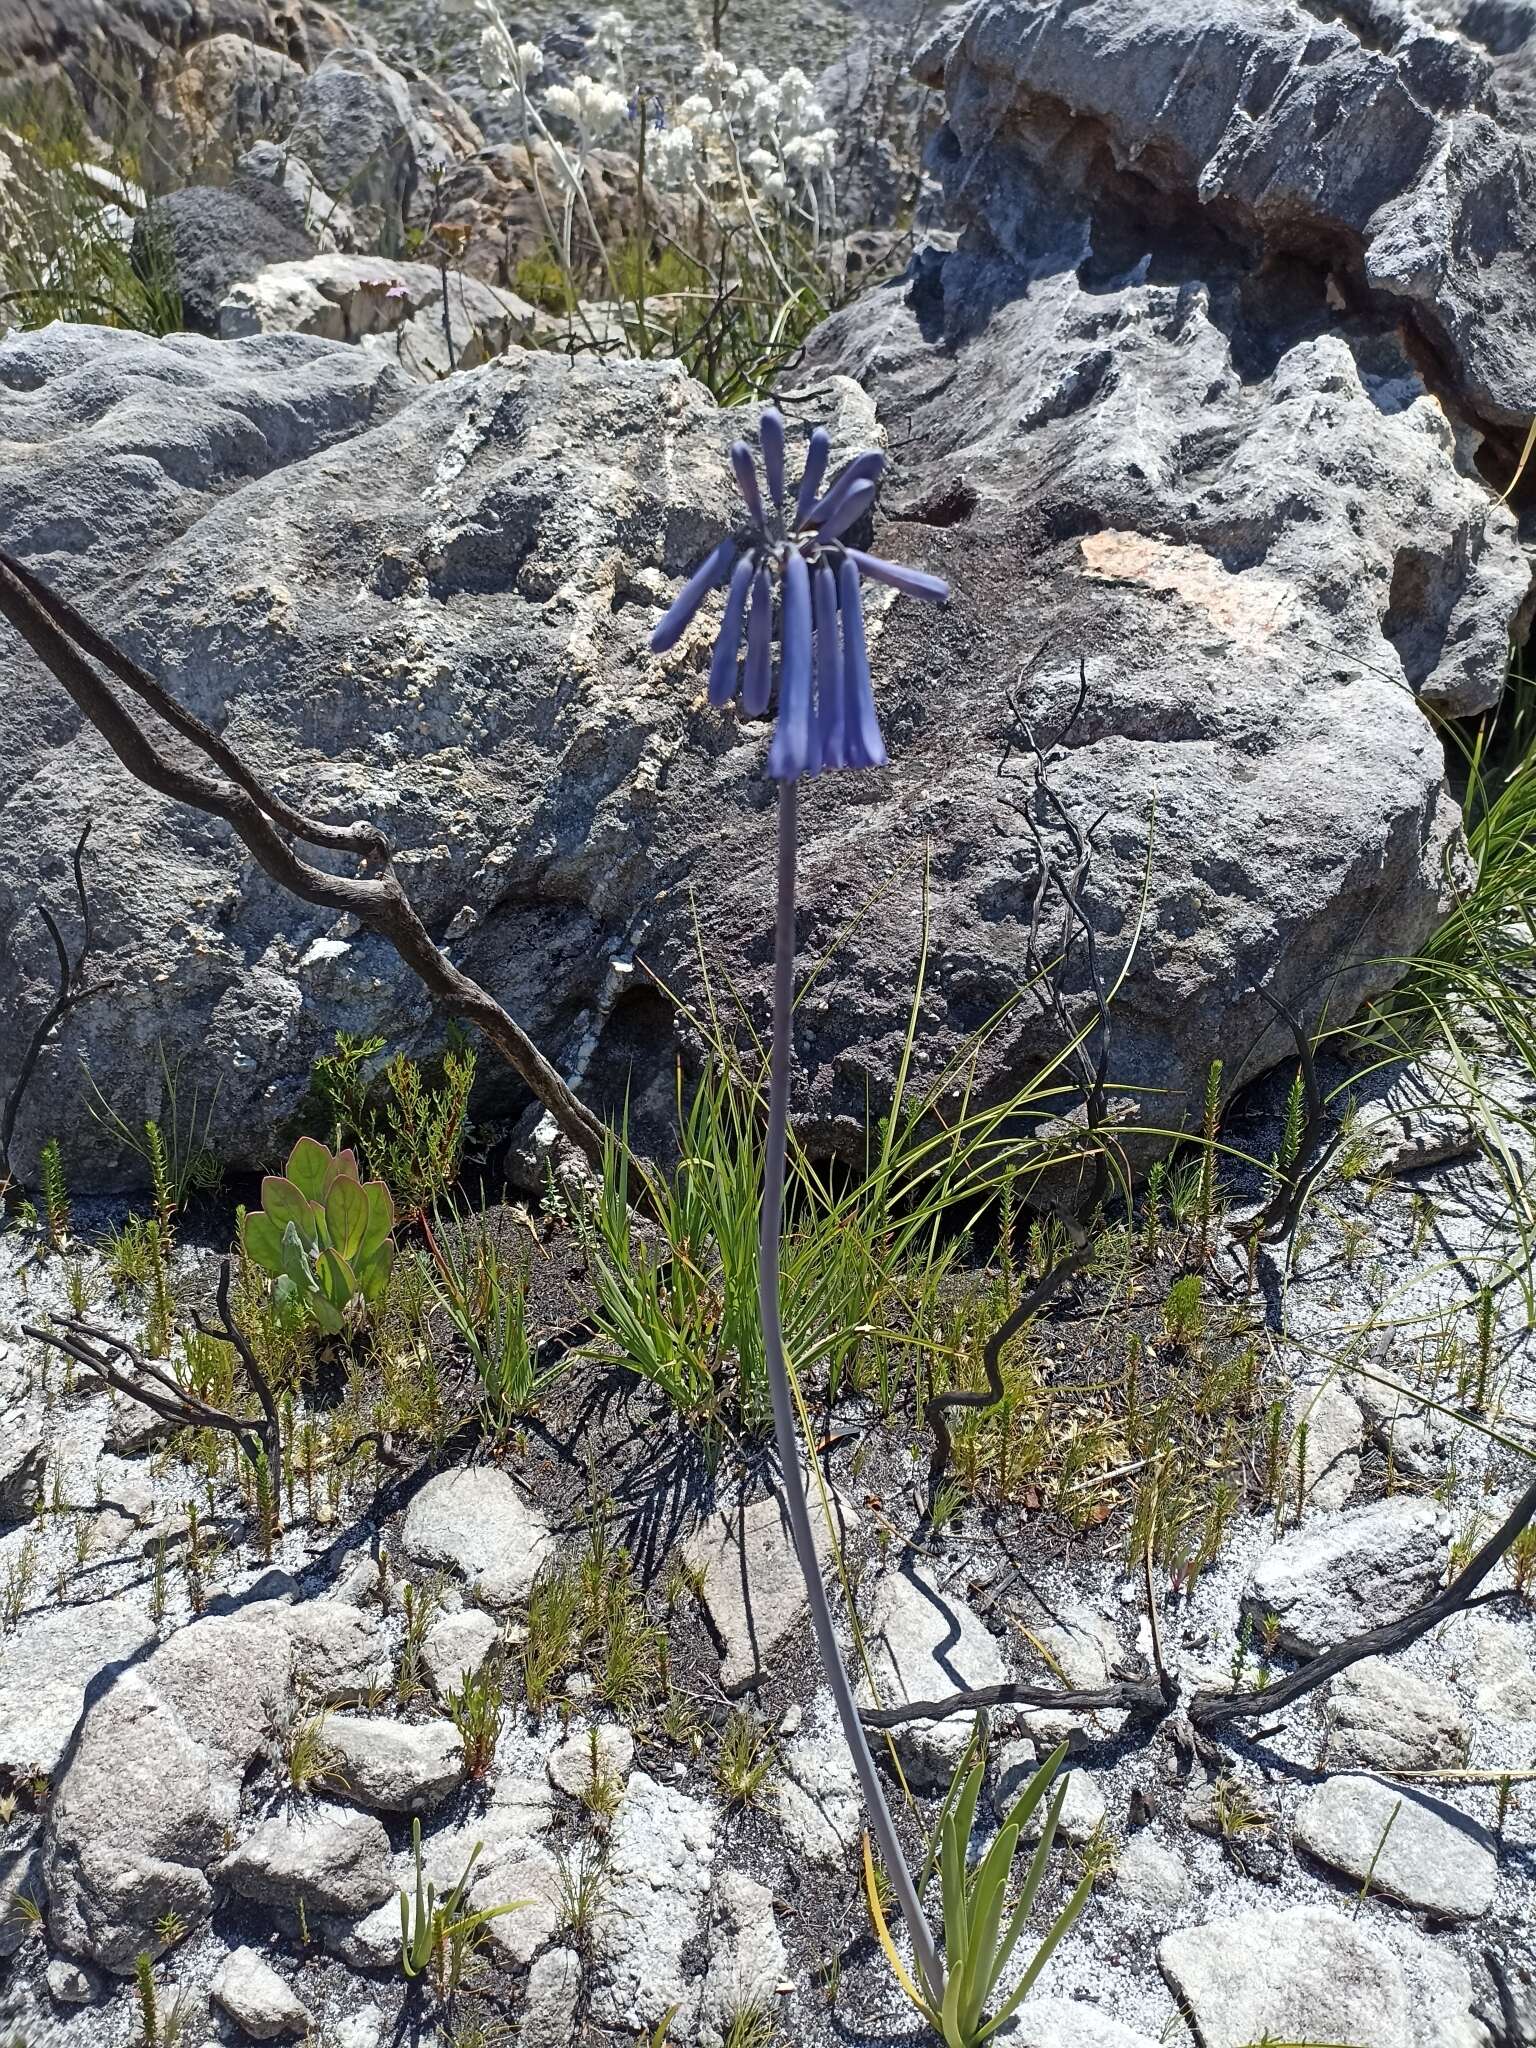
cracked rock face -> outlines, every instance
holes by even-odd
[[[1295,261],[1336,275],[1336,290],[1411,320],[1471,410],[1521,428],[1536,409],[1536,367],[1517,341],[1536,315],[1536,221],[1528,203],[1536,162],[1531,140],[1509,118],[1495,68],[1473,42],[1433,30],[1406,8],[1303,7],[1280,0],[1184,0],[1150,10],[1135,0],[992,0],[971,12],[955,41],[929,48],[928,77],[946,88],[949,128],[935,155],[951,204],[980,215],[999,247],[1029,264],[1064,255],[1099,268],[1159,260],[1157,225],[1180,219],[1258,268]]]

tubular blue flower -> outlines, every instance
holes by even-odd
[[[826,502],[827,509],[816,527],[823,542],[834,540],[869,509],[875,498],[877,486],[873,481],[862,481],[830,497]]]
[[[746,443],[739,440],[732,445],[730,456],[737,483],[754,527],[762,530],[766,525],[766,519],[752,455]]]
[[[732,576],[725,612],[711,664],[708,693],[710,703],[718,708],[727,703],[735,693],[737,678],[737,659],[747,601],[754,579],[753,563],[749,556],[742,556],[736,563]]]
[[[653,632],[650,645],[654,653],[666,652],[677,642],[697,611],[703,600],[726,576],[738,552],[735,543],[729,538],[721,541],[689,578]]]
[[[948,586],[943,580],[924,572],[893,563],[852,548],[845,548],[846,558],[853,563],[861,575],[889,586],[903,593],[925,601],[943,603],[949,596]]]
[[[805,464],[795,506],[794,522],[797,529],[803,527],[818,494],[830,454],[830,438],[825,429],[817,426],[810,436]]]
[[[785,435],[783,418],[775,408],[767,408],[760,417],[760,439],[764,468],[771,496],[776,506],[782,506],[784,496],[785,474]]]
[[[837,573],[828,561],[819,562],[813,576],[813,605],[816,646],[816,715],[819,744],[819,768],[835,769],[849,766],[844,754],[845,714],[843,695],[843,658],[839,638]]]
[[[812,610],[809,572],[802,554],[792,550],[785,562],[783,592],[779,712],[768,764],[769,775],[779,780],[794,780],[807,771],[811,756],[812,668]]]
[[[768,753],[767,773],[785,784],[828,770],[881,767],[887,762],[871,685],[860,585],[862,575],[925,601],[944,602],[950,593],[944,580],[849,547],[840,537],[872,507],[887,458],[877,450],[864,450],[850,459],[821,493],[832,443],[820,426],[808,436],[804,467],[792,510],[786,511],[785,424],[771,406],[760,416],[759,443],[769,492],[765,503],[752,450],[743,439],[731,444],[730,463],[747,513],[747,528],[724,538],[691,575],[652,633],[652,651],[664,653],[675,645],[709,593],[730,578],[730,587],[709,670],[708,701],[721,708],[739,694],[742,715],[763,717],[773,702],[774,614],[780,610],[777,725]]]
[[[748,717],[762,716],[768,710],[771,688],[772,590],[767,568],[760,568],[755,572],[747,633],[747,651],[743,692],[743,710]]]

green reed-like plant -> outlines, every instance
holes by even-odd
[[[412,1819],[412,1843],[415,1866],[414,1898],[403,1890],[398,1894],[401,1925],[401,1969],[407,1980],[415,1980],[432,1969],[439,1994],[446,1995],[458,1989],[465,1964],[490,1921],[531,1903],[523,1899],[469,1912],[464,1906],[484,1844],[476,1842],[458,1881],[442,1899],[437,1898],[435,1885],[423,1877],[420,1819]]]
[[[1011,1989],[1005,1987],[1005,1975],[1023,1937],[1044,1877],[1067,1787],[1063,1777],[1049,1803],[1032,1858],[1015,1898],[1008,1896],[1018,1854],[1030,1822],[1060,1770],[1068,1749],[1064,1743],[1036,1771],[1005,1815],[987,1851],[973,1863],[968,1848],[986,1772],[979,1739],[961,1759],[945,1801],[929,1860],[940,1878],[944,1943],[942,1993],[937,1998],[918,1988],[900,1960],[886,1923],[867,1835],[864,1850],[867,1901],[877,1935],[904,1993],[949,2048],[982,2048],[1021,2004],[1093,1889],[1093,1874],[1085,1873]]]

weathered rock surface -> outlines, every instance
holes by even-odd
[[[711,1895],[706,1937],[709,1951],[708,1967],[698,1988],[691,2032],[704,2048],[719,2048],[729,2037],[733,2020],[744,2010],[773,2009],[776,1989],[785,1976],[787,1958],[774,1910],[773,1891],[739,1870],[727,1870],[721,1875]]]
[[[1347,1669],[1327,1685],[1323,1707],[1329,1730],[1327,1758],[1330,1767],[1351,1766],[1397,1771],[1455,1768],[1465,1761],[1472,1735],[1461,1703],[1447,1687],[1422,1679],[1385,1658],[1369,1658]]]
[[[1081,2001],[1060,1997],[1030,1997],[1019,2010],[1013,2031],[1007,2037],[1015,2048],[1156,2048],[1152,2038]]]
[[[240,1897],[296,1915],[302,1902],[306,1914],[359,1918],[387,1900],[397,1890],[388,1839],[381,1823],[371,1814],[319,1806],[306,1814],[280,1813],[264,1821],[222,1861],[218,1873],[221,1883]]]
[[[694,710],[702,635],[659,669],[642,640],[675,578],[729,513],[721,453],[734,427],[668,366],[592,366],[516,356],[416,397],[395,367],[298,337],[259,337],[203,356],[195,342],[54,329],[0,346],[0,437],[27,444],[0,477],[0,516],[13,546],[77,599],[110,577],[114,628],[168,683],[340,816],[371,810],[405,848],[402,871],[436,929],[470,909],[457,950],[558,1058],[582,1046],[597,1097],[671,1090],[660,1002],[610,966],[635,950],[685,993],[697,971],[688,889],[709,876],[711,940],[748,990],[766,986],[764,887],[772,857],[758,735]],[[1372,957],[1410,951],[1434,915],[1448,825],[1437,744],[1409,701],[1377,672],[1390,655],[1356,529],[1403,532],[1422,516],[1473,570],[1522,575],[1509,532],[1454,467],[1437,407],[1330,335],[1298,343],[1267,382],[1243,378],[1202,297],[1127,286],[1111,336],[1122,366],[1065,414],[1043,396],[1099,333],[1110,302],[1061,277],[997,307],[991,335],[958,352],[931,448],[920,397],[930,316],[883,292],[842,326],[843,355],[915,420],[889,504],[915,503],[963,470],[985,499],[961,530],[908,529],[890,546],[952,570],[960,598],[949,621],[890,614],[879,659],[896,768],[888,779],[806,793],[806,943],[831,930],[878,844],[940,844],[924,1048],[938,1061],[1018,986],[1035,859],[1009,766],[978,781],[975,758],[1010,746],[1003,680],[1053,626],[1089,653],[1090,704],[1061,770],[1063,793],[1090,815],[1109,805],[1093,902],[1109,945],[1140,890],[1151,803],[1158,807],[1152,905],[1117,1017],[1117,1073],[1181,1088],[1263,1021],[1241,988],[1268,975],[1293,995],[1367,923]],[[81,795],[96,803],[97,839],[134,853],[96,876],[102,972],[125,971],[133,1000],[75,1011],[28,1096],[19,1156],[51,1129],[99,1169],[105,1140],[75,1114],[80,1054],[109,1095],[142,1090],[157,1041],[223,1073],[212,1138],[232,1161],[264,1157],[314,1055],[343,1023],[409,1043],[431,1027],[420,992],[379,942],[283,900],[230,854],[226,835],[133,787],[28,660],[1,713],[0,915],[57,890]],[[891,1077],[915,940],[900,887],[879,899],[805,1004],[800,1044],[813,1120],[833,1143]],[[1330,591],[1295,603],[1362,659],[1319,661],[1274,624],[1276,552],[1251,569],[1216,560],[1237,517],[1266,527],[1277,474],[1308,501],[1292,539]],[[1051,1032],[1021,1004],[986,1047],[981,1087],[1017,1080]],[[1012,506],[1071,529],[1038,554],[1040,584],[1019,576]],[[1033,676],[1032,712],[1048,731],[1075,691],[1075,655]],[[1172,512],[1203,487],[1228,504],[1202,541]],[[1160,476],[1177,542],[1132,542]],[[834,388],[838,446],[869,438],[865,401]],[[1467,603],[1501,647],[1508,610],[1480,585]],[[1183,422],[1223,410],[1229,428],[1200,440],[1200,476]],[[1362,968],[1336,1007],[1376,981]]]
[[[183,321],[190,329],[209,336],[218,332],[220,305],[235,281],[255,275],[267,265],[307,257],[315,244],[290,217],[237,190],[210,186],[187,186],[156,200],[135,222],[133,254],[136,269],[145,277],[164,277],[178,294]]]
[[[131,1975],[138,1951],[164,1948],[156,1926],[171,1911],[190,1929],[207,1916],[213,1900],[207,1868],[224,1852],[226,1833],[237,1821],[244,1772],[289,1705],[290,1647],[280,1616],[269,1609],[246,1615],[208,1618],[178,1632],[142,1663],[112,1677],[86,1714],[48,1815],[43,1858],[51,1937],[66,1952]]]
[[[224,339],[270,332],[297,332],[337,341],[361,343],[394,361],[407,373],[429,383],[453,370],[477,367],[532,335],[535,309],[510,292],[457,273],[444,280],[436,268],[420,263],[391,263],[374,256],[325,253],[274,263],[233,285],[218,308],[217,330]]]
[[[787,1844],[810,1862],[831,1866],[841,1865],[858,1842],[863,1820],[863,1810],[854,1770],[827,1695],[821,1699],[817,1726],[795,1735],[782,1749],[782,1770],[770,1774],[770,1792]]]
[[[88,1681],[71,1668],[68,1635],[45,1637],[61,1668],[42,1725],[65,1759],[46,1824],[43,1866],[52,1939],[63,1951],[130,1975],[140,1948],[157,1954],[164,1945],[156,1925],[169,1910],[194,1929],[213,1906],[210,1866],[223,1855],[240,1812],[241,1787],[253,1761],[292,1715],[330,1697],[353,1697],[368,1673],[383,1670],[375,1621],[335,1602],[263,1602],[190,1624],[152,1648],[138,1601],[123,1601],[122,1625],[128,1631],[120,1669],[70,1610],[49,1618],[74,1625],[76,1654],[93,1647],[91,1701],[67,1754]],[[42,1630],[30,1649],[45,1654]]]
[[[1369,1776],[1346,1774],[1329,1778],[1304,1800],[1294,1823],[1295,1840],[1320,1861],[1379,1892],[1444,1919],[1465,1920],[1479,1918],[1493,1903],[1497,1870],[1497,1843],[1488,1829],[1450,1804],[1416,1788],[1390,1784]]]
[[[598,2023],[621,2028],[654,2027],[669,2009],[690,2002],[690,1973],[683,1952],[703,1929],[715,1844],[714,1816],[709,1806],[638,1771],[633,1774],[612,1826],[608,1883],[601,1898],[592,1933],[598,1975],[593,1989],[592,2016]]]
[[[425,1814],[439,1807],[464,1782],[465,1770],[461,1739],[451,1721],[404,1722],[385,1717],[334,1715],[325,1723],[324,1740],[329,1755],[325,1778],[328,1788],[361,1806],[386,1813]]]
[[[622,1787],[633,1763],[635,1744],[631,1732],[620,1724],[606,1723],[590,1727],[578,1727],[550,1753],[545,1766],[552,1785],[575,1798],[590,1794],[595,1778],[601,1783]]]
[[[561,1948],[548,1951],[534,1961],[526,1982],[523,2012],[518,2026],[517,2048],[568,2048],[573,2037],[581,1982],[581,1960],[573,1950]]]
[[[1180,1857],[1144,1829],[1134,1834],[1120,1851],[1114,1865],[1112,1880],[1116,1894],[1155,1926],[1168,1927],[1181,1919],[1190,1888],[1189,1872]]]
[[[153,1634],[139,1599],[123,1596],[76,1608],[50,1609],[25,1616],[20,1627],[6,1637],[0,1664],[0,1767],[23,1776],[37,1771],[53,1777],[80,1719],[88,1687],[149,1646]]]
[[[894,1704],[943,1698],[954,1691],[1001,1683],[1009,1674],[996,1639],[962,1598],[938,1585],[928,1573],[916,1566],[886,1573],[878,1580],[865,1626],[871,1677],[860,1681],[859,1697],[862,1704]],[[896,1737],[904,1770],[916,1786],[943,1789],[971,1737],[970,1725],[962,1715],[945,1720],[904,1722]]]
[[[1459,1618],[1458,1640],[1470,1645],[1470,1674],[1478,1712],[1506,1723],[1536,1722],[1536,1645],[1532,1643],[1530,1632],[1488,1615]]]
[[[1378,1940],[1332,1909],[1299,1906],[1277,1914],[1249,1913],[1166,1935],[1158,1950],[1158,1962],[1172,1990],[1192,2015],[1202,2048],[1243,2048],[1267,2035],[1278,2040],[1348,2042],[1355,2048],[1417,2048],[1407,1989],[1398,1963]]]
[[[335,194],[395,246],[423,175],[434,165],[448,166],[455,152],[441,128],[417,110],[408,81],[369,50],[345,46],[330,53],[298,90],[296,116],[286,138],[289,148],[307,164],[325,189]]]
[[[775,1651],[808,1612],[804,1581],[785,1513],[774,1495],[713,1516],[688,1538],[683,1549],[688,1562],[703,1574],[703,1599],[722,1646],[721,1681],[728,1694],[740,1692],[770,1666]],[[817,1558],[824,1574],[831,1569],[838,1551],[824,1517],[812,1506],[812,1530]],[[840,1502],[833,1505],[845,1529],[857,1528],[858,1516]]]
[[[270,2040],[292,2035],[305,2035],[312,2024],[313,2014],[282,1977],[253,1948],[241,1947],[228,1954],[210,1985],[210,1997],[230,2015],[245,2034],[256,2040]]]
[[[1331,1382],[1319,1388],[1301,1388],[1292,1399],[1291,1414],[1292,1442],[1290,1484],[1302,1497],[1304,1511],[1333,1511],[1344,1506],[1358,1483],[1365,1422],[1358,1403],[1339,1384]],[[1304,1466],[1299,1429],[1304,1422],[1306,1431]]]
[[[42,1400],[38,1396],[11,1404],[0,1415],[0,1527],[28,1520],[39,1501],[46,1462]]]
[[[927,74],[935,83],[942,62],[949,126],[934,155],[952,204],[980,218],[999,246],[1026,264],[1051,254],[1104,271],[1132,267],[1148,248],[1147,222],[1171,215],[1192,241],[1202,229],[1220,258],[1334,276],[1340,298],[1356,293],[1387,318],[1408,316],[1440,358],[1456,390],[1476,411],[1516,424],[1536,413],[1536,369],[1511,342],[1536,314],[1536,224],[1514,195],[1530,189],[1536,163],[1530,140],[1501,117],[1494,72],[1470,43],[1429,32],[1404,9],[1386,30],[1347,9],[1327,19],[1283,0],[1188,1],[1151,11],[1122,0],[989,1],[928,53]]]
[[[1398,1496],[1289,1533],[1261,1558],[1243,1597],[1243,1608],[1261,1628],[1269,1615],[1279,1618],[1278,1645],[1295,1655],[1310,1656],[1347,1636],[1392,1621],[1435,1592],[1448,1554],[1437,1507],[1428,1500]]]
[[[505,1607],[525,1598],[540,1568],[553,1555],[554,1545],[548,1522],[537,1506],[527,1501],[509,1476],[492,1466],[474,1466],[437,1474],[412,1497],[400,1534],[404,1553],[417,1562],[449,1566],[466,1576],[474,1593],[491,1606]]]
[[[496,1620],[481,1608],[470,1607],[442,1616],[428,1629],[422,1650],[422,1664],[429,1682],[441,1700],[478,1673],[501,1639]]]

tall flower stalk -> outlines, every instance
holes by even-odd
[[[730,590],[710,669],[710,702],[723,705],[739,695],[746,716],[764,715],[772,698],[770,663],[775,612],[780,626],[775,725],[767,770],[779,783],[776,913],[769,1103],[759,1250],[759,1308],[785,1507],[805,1586],[817,1648],[858,1778],[866,1813],[909,1931],[922,1984],[934,2008],[943,2004],[945,1974],[874,1763],[837,1636],[812,1532],[781,1317],[779,1268],[792,1064],[799,780],[824,771],[882,766],[886,759],[871,689],[859,579],[866,575],[932,602],[948,599],[943,581],[854,550],[841,538],[870,507],[885,461],[876,450],[857,455],[821,490],[831,443],[821,428],[811,434],[799,490],[791,504],[785,484],[785,422],[773,408],[762,414],[759,439],[767,491],[761,488],[751,450],[740,440],[731,449],[732,466],[747,513],[747,530],[722,540],[688,580],[652,635],[654,652],[674,646],[712,590],[729,579]]]

